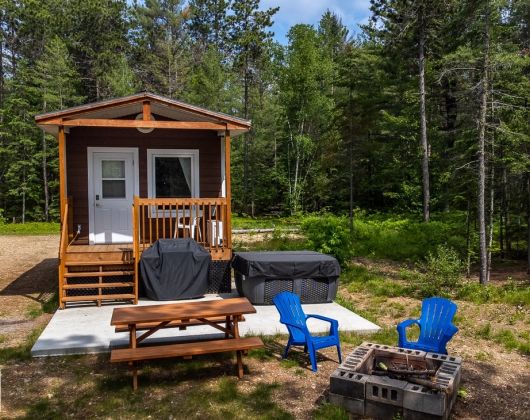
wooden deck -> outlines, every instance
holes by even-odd
[[[60,307],[64,308],[68,302],[95,302],[99,306],[105,301],[130,301],[136,304],[138,300],[139,262],[143,251],[147,249],[158,239],[171,238],[192,238],[209,251],[213,260],[229,261],[232,257],[231,240],[231,225],[228,205],[225,198],[209,199],[143,199],[135,196],[133,210],[133,243],[117,244],[88,244],[86,238],[76,239],[72,233],[72,200],[64,202],[63,216],[66,223],[62,224],[59,258],[59,297]]]

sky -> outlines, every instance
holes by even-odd
[[[370,14],[369,10],[370,0],[261,0],[261,9],[280,6],[280,9],[273,18],[274,22],[272,30],[275,34],[275,39],[282,44],[286,44],[287,40],[286,36],[289,28],[295,24],[300,23],[311,24],[317,27],[322,15],[328,8],[342,19],[342,23],[350,30],[350,35],[360,32],[357,25],[367,23]]]

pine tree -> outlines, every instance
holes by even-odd
[[[279,8],[270,8],[263,11],[259,10],[259,0],[240,0],[232,3],[232,12],[226,20],[229,27],[229,38],[231,46],[233,65],[240,78],[243,92],[242,105],[242,116],[247,119],[252,118],[253,112],[251,104],[251,90],[255,87],[260,69],[259,64],[269,42],[272,38],[272,32],[268,31],[272,24],[272,18]],[[242,201],[244,209],[254,215],[254,207],[253,198],[249,187],[253,185],[249,168],[251,153],[250,148],[251,144],[248,133],[244,136],[243,149],[243,180]]]

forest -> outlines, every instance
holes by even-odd
[[[525,0],[371,0],[371,18],[353,34],[337,13],[327,10],[317,25],[297,24],[289,29],[286,46],[276,42],[271,28],[279,8],[262,9],[259,0],[90,0],[0,0],[0,218],[5,222],[48,221],[58,219],[57,142],[35,126],[34,115],[84,103],[148,91],[253,120],[253,131],[233,141],[233,211],[250,216],[330,213],[354,220],[359,214],[408,215],[426,224],[446,218],[457,221],[459,231],[480,263],[480,281],[486,283],[491,252],[504,256],[525,257],[530,239],[530,3]]]

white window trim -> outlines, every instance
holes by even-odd
[[[175,157],[179,158],[186,157],[191,157],[192,186],[192,190],[191,192],[192,198],[200,198],[199,157],[199,149],[147,149],[147,174],[148,198],[156,198],[155,195],[156,175],[154,171],[155,167],[155,157]],[[151,217],[156,217],[155,212],[155,207],[151,205],[152,211]],[[167,211],[167,215],[163,216],[169,216],[169,211]],[[157,215],[161,216],[160,210]]]

